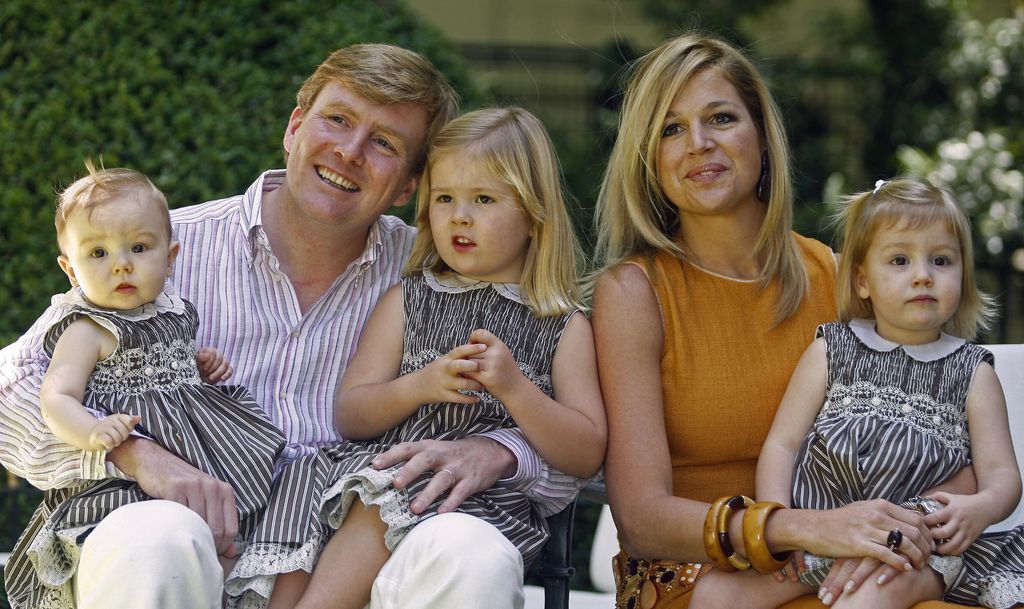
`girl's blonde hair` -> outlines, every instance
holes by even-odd
[[[970,340],[975,338],[979,331],[988,330],[995,318],[995,301],[979,290],[975,280],[971,227],[967,217],[949,192],[922,179],[912,178],[900,178],[879,184],[876,189],[846,197],[835,219],[842,231],[843,241],[837,279],[836,295],[839,318],[846,323],[854,318],[874,318],[871,300],[859,297],[856,287],[856,271],[863,263],[878,231],[888,229],[914,229],[926,227],[935,222],[942,222],[956,239],[961,252],[962,266],[961,296],[959,306],[955,314],[942,328],[946,333]]]
[[[437,253],[432,236],[429,216],[432,167],[439,157],[450,154],[464,155],[470,161],[483,162],[491,174],[504,182],[516,193],[519,203],[531,222],[532,232],[520,285],[536,315],[544,317],[583,308],[578,284],[580,251],[567,211],[557,156],[545,128],[535,116],[518,107],[477,110],[463,115],[445,125],[434,140],[428,153],[427,166],[418,189],[416,223],[419,231],[404,272],[411,275],[426,268],[438,273],[450,270]]]
[[[131,198],[141,202],[152,203],[163,217],[167,229],[168,239],[173,238],[167,200],[164,194],[143,174],[135,170],[124,168],[105,169],[101,164],[98,170],[90,158],[83,162],[89,174],[78,179],[57,195],[54,224],[56,229],[58,244],[62,254],[66,254],[63,239],[67,220],[74,211],[81,210],[87,213],[106,202],[118,198]]]
[[[619,119],[618,137],[611,154],[597,203],[596,221],[598,234],[596,252],[599,268],[607,269],[632,256],[666,251],[686,259],[685,245],[676,243],[680,220],[678,210],[663,192],[657,172],[658,157],[663,121],[678,91],[695,77],[709,69],[717,69],[735,88],[754,121],[767,155],[767,180],[770,186],[767,198],[767,212],[754,245],[754,252],[763,265],[757,281],[765,288],[776,278],[780,287],[776,310],[776,322],[784,320],[797,310],[807,291],[809,283],[798,246],[792,235],[793,209],[789,150],[782,117],[763,77],[743,53],[722,40],[699,32],[685,34],[665,42],[633,64]]]

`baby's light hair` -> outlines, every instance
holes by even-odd
[[[874,318],[874,312],[870,299],[861,299],[856,290],[856,270],[864,261],[878,231],[891,228],[906,229],[924,228],[935,222],[942,222],[956,239],[961,251],[962,268],[961,295],[958,309],[953,316],[942,328],[946,333],[971,340],[981,331],[989,329],[995,318],[995,301],[977,287],[974,271],[973,248],[970,222],[950,192],[919,178],[898,178],[880,184],[873,190],[851,195],[844,200],[835,220],[842,230],[843,240],[837,279],[836,297],[839,316],[842,321],[847,322],[854,318]]]
[[[113,199],[120,198],[130,198],[154,204],[162,215],[166,225],[168,238],[172,238],[171,224],[166,197],[146,176],[135,170],[124,168],[105,169],[101,164],[98,170],[90,159],[86,159],[84,163],[89,174],[78,179],[58,194],[55,213],[55,225],[58,243],[62,254],[66,254],[63,239],[68,218],[76,211],[83,211],[89,214],[97,207]]]
[[[468,160],[483,162],[490,173],[510,187],[530,220],[532,232],[520,285],[537,316],[559,315],[583,307],[578,283],[581,254],[568,214],[557,157],[547,131],[536,117],[520,107],[476,110],[454,119],[442,128],[429,150],[426,169],[418,190],[416,223],[419,231],[404,272],[411,275],[426,268],[439,273],[449,270],[435,248],[429,218],[431,182],[431,169],[440,157],[451,154],[463,155]]]

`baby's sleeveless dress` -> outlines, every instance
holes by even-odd
[[[142,419],[136,430],[204,472],[232,485],[239,514],[239,541],[252,532],[257,517],[266,506],[276,458],[284,446],[284,437],[243,387],[204,384],[197,369],[195,339],[199,316],[192,304],[180,298],[168,285],[155,302],[127,312],[99,309],[87,302],[77,288],[67,293],[55,305],[69,310],[47,333],[45,348],[51,357],[58,338],[72,322],[86,316],[113,333],[118,343],[112,355],[97,364],[89,379],[83,402],[88,408],[105,413],[137,415]],[[5,586],[13,607],[73,609],[74,605],[71,578],[77,568],[82,543],[95,526],[117,507],[150,499],[135,482],[119,478],[85,481],[73,487],[48,490],[14,550],[5,571]]]
[[[290,464],[275,483],[271,503],[250,544],[227,581],[226,590],[232,598],[228,606],[263,607],[272,590],[275,574],[303,569],[310,572],[330,534],[339,527],[356,496],[366,505],[379,505],[382,520],[389,526],[384,541],[392,551],[408,531],[421,521],[435,515],[444,495],[417,516],[409,510],[410,501],[430,482],[429,473],[399,491],[390,485],[398,467],[378,471],[369,466],[372,459],[398,443],[425,439],[455,440],[517,425],[501,402],[486,392],[479,392],[480,400],[477,404],[432,403],[421,406],[413,415],[375,440],[350,442],[325,449]],[[405,318],[404,352],[399,375],[414,373],[457,346],[466,344],[473,329],[488,329],[508,346],[521,372],[548,395],[552,395],[551,366],[557,344],[571,314],[536,318],[516,285],[480,282],[452,274],[436,275],[426,271],[402,280]],[[522,554],[526,565],[537,555],[548,536],[545,518],[523,493],[500,484],[467,498],[457,510],[481,518],[494,525]],[[302,505],[302,498],[311,498],[309,505]]]
[[[924,345],[898,345],[878,336],[871,320],[852,320],[850,324],[832,323],[819,327],[818,335],[826,340],[828,373],[826,400],[797,455],[793,481],[793,507],[831,510],[860,500],[880,498],[907,506],[925,491],[947,479],[971,461],[966,408],[967,398],[977,366],[983,362],[993,363],[993,355],[983,348],[943,333],[938,341]],[[960,556],[931,555],[930,566],[943,576],[946,586],[944,601],[1004,609],[1024,600],[1024,524],[1006,532],[984,534]],[[809,570],[800,576],[804,584],[819,587],[833,560],[807,554]]]

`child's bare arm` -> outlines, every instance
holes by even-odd
[[[976,371],[968,397],[967,413],[974,473],[977,479],[978,492],[971,495],[959,495],[943,492],[933,493],[933,497],[943,503],[945,507],[927,516],[925,521],[929,526],[940,525],[933,530],[933,538],[949,540],[938,546],[938,552],[944,554],[960,554],[990,525],[1006,517],[1018,503],[1021,495],[1021,479],[1010,434],[1003,391],[993,367],[983,362]]]
[[[484,330],[475,330],[470,337],[471,342],[486,346],[486,350],[470,358],[481,366],[478,371],[465,373],[468,378],[478,381],[493,395],[501,400],[538,453],[555,468],[571,475],[588,478],[599,470],[605,454],[607,431],[603,401],[597,375],[595,348],[590,323],[582,313],[573,316],[566,325],[556,350],[552,365],[552,382],[555,399],[550,398],[521,373],[506,345],[495,335]]]
[[[479,383],[459,375],[477,367],[464,358],[484,349],[482,345],[462,345],[416,372],[399,377],[403,352],[404,322],[402,288],[400,284],[390,289],[377,304],[362,334],[356,353],[348,366],[339,386],[335,403],[335,424],[342,436],[348,439],[371,439],[398,425],[416,411],[421,405],[436,402],[473,403],[478,398],[460,393],[464,390],[480,390]]]
[[[82,403],[87,382],[97,362],[109,356],[117,344],[112,334],[88,318],[82,318],[70,324],[58,340],[40,390],[40,406],[44,420],[57,437],[77,447],[90,451],[108,450],[121,443],[128,435],[122,432],[127,425],[129,430],[138,421],[117,414],[106,423],[97,419],[85,409]]]
[[[824,340],[818,338],[806,349],[795,369],[761,450],[756,471],[756,499],[763,501],[777,501],[789,507],[792,494],[792,473],[796,454],[805,436],[811,427],[824,402],[827,380],[826,346]]]

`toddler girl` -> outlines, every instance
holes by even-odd
[[[243,388],[206,384],[229,378],[231,370],[217,351],[205,348],[197,354],[194,342],[198,321],[194,306],[180,298],[166,281],[180,246],[172,237],[166,198],[143,174],[127,169],[96,169],[87,161],[88,175],[74,182],[59,196],[55,221],[60,251],[58,262],[73,286],[69,292],[54,297],[49,310],[31,331],[43,335],[50,360],[42,383],[40,404],[45,421],[59,438],[86,451],[109,451],[125,441],[134,429],[197,468],[232,485],[239,514],[224,514],[225,526],[251,532],[255,515],[267,504],[274,462],[285,440]],[[7,591],[15,607],[73,607],[71,582],[85,537],[105,516],[118,507],[149,498],[136,482],[110,477],[48,492],[18,544],[5,571]],[[235,554],[230,546],[217,549],[224,557]]]
[[[560,187],[559,168],[550,140],[539,120],[520,108],[477,110],[448,123],[435,139],[418,195],[418,235],[402,282],[391,289],[377,305],[341,382],[336,400],[336,425],[350,443],[325,450],[284,470],[263,523],[226,584],[229,594],[242,595],[242,606],[262,606],[273,589],[270,607],[362,607],[369,601],[371,584],[391,552],[413,526],[437,512],[439,501],[414,514],[409,503],[430,481],[429,475],[396,489],[392,483],[397,467],[379,471],[371,465],[374,457],[398,443],[426,439],[451,440],[517,426],[551,466],[582,478],[595,474],[603,458],[606,432],[590,328],[581,308],[577,282],[577,248]],[[524,565],[534,558],[547,538],[545,517],[520,490],[499,483],[466,499],[457,509],[490,522],[522,553]],[[313,497],[310,521],[292,529],[281,522],[296,522],[295,497]],[[442,469],[434,475],[450,488],[460,483],[453,472]]]
[[[860,500],[881,499],[923,512],[937,548],[925,568],[871,580],[836,600],[836,607],[905,608],[925,600],[940,599],[967,605],[1005,608],[1024,601],[1024,526],[1005,533],[982,534],[986,527],[1007,517],[1020,499],[1021,481],[1010,436],[1003,392],[993,369],[992,353],[967,341],[988,325],[993,315],[992,301],[976,289],[969,222],[950,194],[921,180],[907,178],[878,183],[874,190],[851,197],[840,214],[845,232],[836,291],[841,323],[824,324],[796,368],[762,450],[757,469],[757,498],[808,509],[833,509]],[[763,599],[768,609],[821,585],[833,562],[831,558],[806,555],[793,557],[793,564],[801,564],[799,579],[760,577],[752,571],[738,579],[750,585],[737,593]],[[978,482],[975,495],[932,490],[969,464]],[[913,549],[900,527],[878,531],[877,544],[894,552]],[[701,582],[705,600],[714,607],[715,590]]]

